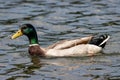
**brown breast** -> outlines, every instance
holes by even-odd
[[[29,46],[29,49],[28,50],[30,55],[34,55],[45,56],[45,52],[41,49],[39,45],[34,45],[36,46]]]

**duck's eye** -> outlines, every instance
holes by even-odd
[[[24,25],[23,24],[22,29],[27,29],[27,27],[28,26]]]

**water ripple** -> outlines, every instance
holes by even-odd
[[[120,2],[119,0],[81,0],[83,1],[77,0],[24,0],[0,0],[0,76],[1,80],[18,80],[22,79],[28,80],[26,79],[33,80],[43,79],[60,80],[114,80],[119,80],[120,78],[120,70],[119,72],[120,64],[120,51],[119,47],[120,41],[120,26],[119,28],[120,22],[120,4],[119,6]],[[18,26],[25,23],[30,23],[34,25],[37,31],[39,40],[41,46],[45,47],[57,41],[67,39],[72,39],[102,33],[106,33],[110,35],[111,37],[107,44],[105,49],[104,50],[104,54],[98,56],[92,57],[75,57],[69,58],[71,57],[61,58],[48,58],[34,57],[34,58],[30,56],[29,55],[27,51],[28,43],[28,39],[24,36],[19,38],[15,40],[10,40],[10,36],[20,27]]]

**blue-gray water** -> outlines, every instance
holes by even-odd
[[[120,45],[119,47],[120,41],[120,0],[0,0],[0,80],[120,80]],[[24,36],[19,38],[15,40],[11,40],[9,37],[16,31],[18,30],[19,26],[20,25],[25,23],[30,23],[37,27],[36,28],[38,33],[39,41],[41,45],[41,46],[45,47],[57,41],[67,39],[73,39],[100,33],[106,33],[110,35],[111,37],[107,44],[105,49],[104,50],[104,54],[98,55],[100,56],[88,57],[76,57],[68,58],[70,57],[64,58],[46,58],[32,57],[27,53],[28,43],[28,39]]]

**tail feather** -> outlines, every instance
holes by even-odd
[[[110,37],[109,35],[105,34],[101,35],[94,36],[90,41],[89,44],[93,44],[103,48],[105,47],[106,43]]]

